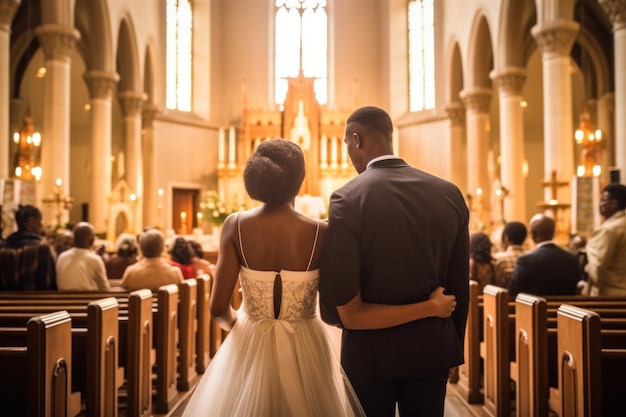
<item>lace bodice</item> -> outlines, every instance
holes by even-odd
[[[282,281],[282,297],[280,311],[278,319],[283,320],[294,320],[310,318],[316,315],[316,310],[319,270],[307,271],[290,271],[282,270],[280,274]],[[253,270],[242,266],[240,272],[240,283],[242,288],[243,298],[242,308],[244,313],[250,317],[257,318],[274,319],[274,305],[273,294],[274,282],[277,273],[273,271],[263,271]]]

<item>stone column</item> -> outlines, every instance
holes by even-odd
[[[526,202],[525,189],[525,183],[522,168],[524,161],[524,118],[522,105],[522,90],[526,77],[526,71],[521,68],[510,67],[498,72],[492,72],[491,76],[498,88],[500,112],[500,181],[506,192],[504,199],[503,213],[496,213],[505,221],[526,221],[526,213],[525,206]]]
[[[460,94],[466,108],[467,148],[467,164],[468,192],[472,197],[472,209],[475,215],[476,222],[476,228],[481,229],[488,227],[491,211],[490,202],[491,188],[488,173],[490,117],[489,110],[492,93],[491,89],[478,87],[464,90]],[[483,193],[479,195],[479,189]]]
[[[111,165],[110,161],[111,153],[112,91],[120,77],[116,73],[101,71],[90,71],[85,74],[84,78],[89,89],[90,99],[91,157],[91,170],[89,180],[90,185],[89,204],[89,221],[94,227],[96,233],[107,233],[108,197],[111,191]]]
[[[449,168],[450,181],[457,185],[461,191],[465,193],[468,189],[467,178],[467,152],[465,144],[465,137],[466,133],[465,124],[465,108],[461,102],[453,102],[446,105],[445,109],[450,120],[449,133],[450,153]]]
[[[19,5],[22,0],[0,0],[0,51],[4,51],[0,57],[0,178],[7,178],[14,173],[9,172],[11,152],[12,133],[9,128],[10,102],[10,44],[11,22]]]
[[[142,169],[141,118],[144,103],[146,96],[143,92],[127,90],[119,94],[119,98],[123,115],[123,129],[125,137],[125,178],[130,190],[136,194],[138,203],[142,205],[142,192],[143,186]],[[143,215],[142,210],[135,210],[136,220],[134,226],[135,230],[143,230],[141,216]]]
[[[572,90],[570,70],[570,52],[579,28],[578,22],[561,20],[541,24],[533,27],[531,31],[542,51],[544,115],[544,179],[549,182],[552,171],[556,171],[559,181],[570,181],[575,172],[573,162],[574,138],[573,134],[572,97]],[[557,197],[560,202],[571,202],[571,187],[560,187]],[[546,201],[553,198],[549,187],[544,190],[544,197]]]
[[[608,184],[610,180],[609,173],[609,168],[613,166],[612,158],[613,154],[615,135],[614,122],[616,122],[615,117],[615,95],[612,93],[606,93],[597,99],[597,120],[596,124],[597,128],[601,130],[602,134],[602,145],[601,166],[602,170],[601,179],[601,186]],[[622,183],[626,179],[625,174],[622,174]]]
[[[620,171],[620,179],[621,183],[626,183],[626,119],[624,116],[626,113],[626,74],[623,72],[626,65],[626,1],[622,0],[598,0],[608,15],[613,25],[614,46],[615,100],[615,113],[617,116],[615,120],[615,133],[613,138],[615,145],[615,163]]]
[[[154,120],[158,110],[156,106],[152,105],[146,105],[143,110],[143,142],[143,147],[142,151],[143,155],[143,208],[143,217],[145,227],[157,227],[159,224],[157,205],[158,205],[157,196],[158,189],[156,181],[156,176],[155,153],[154,149],[155,137]]]
[[[23,117],[25,109],[25,102],[20,98],[12,98],[10,101],[10,111],[9,134],[10,138],[9,141],[9,176],[13,176],[15,168],[13,159],[18,150],[18,144],[15,143],[13,139],[13,134],[20,131],[23,121]]]
[[[44,84],[43,105],[42,151],[42,192],[44,197],[52,195],[55,187],[56,180],[61,178],[63,185],[63,191],[65,195],[70,195],[70,177],[69,173],[70,161],[69,153],[70,139],[70,72],[71,68],[70,55],[81,34],[74,28],[56,24],[46,24],[37,28],[35,32],[43,49],[45,59],[46,75]],[[42,207],[45,224],[50,224],[54,223],[55,209],[52,205]],[[63,216],[63,222],[68,221],[66,212]]]

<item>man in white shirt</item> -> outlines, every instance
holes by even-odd
[[[626,185],[614,183],[606,186],[601,196],[599,211],[605,220],[599,229],[594,232],[586,246],[587,260],[586,271],[588,275],[588,287],[583,290],[584,294],[607,296],[626,296]]]
[[[57,284],[58,290],[65,291],[69,290],[84,291],[105,291],[109,289],[109,285],[104,264],[102,258],[93,251],[92,247],[95,240],[95,233],[92,225],[86,222],[80,222],[73,228],[74,242],[74,246],[60,254],[56,262]]]

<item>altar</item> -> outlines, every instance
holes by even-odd
[[[300,192],[300,196],[310,196],[319,198],[327,206],[331,193],[356,175],[349,159],[343,139],[346,120],[353,109],[339,109],[319,104],[315,96],[314,87],[315,77],[306,77],[300,71],[298,77],[288,77],[288,88],[285,101],[279,109],[261,109],[248,106],[245,83],[242,94],[243,107],[241,124],[237,133],[234,128],[229,129],[227,139],[225,132],[220,134],[218,149],[218,186],[220,198],[229,204],[251,206],[252,202],[248,199],[243,183],[242,173],[246,162],[259,144],[266,140],[277,138],[293,141],[301,147],[305,156],[306,173]]]

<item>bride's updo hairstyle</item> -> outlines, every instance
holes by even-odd
[[[304,155],[300,147],[292,141],[281,139],[272,139],[261,143],[247,161],[243,174],[244,183],[247,191],[251,198],[269,205],[277,205],[289,202],[297,196],[305,175]]]

